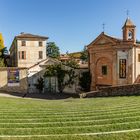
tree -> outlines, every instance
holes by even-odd
[[[4,41],[1,33],[0,34],[0,67],[4,67],[7,66],[7,62],[5,58],[5,54],[9,53],[8,52],[7,49],[4,45]]]
[[[81,86],[82,90],[87,92],[90,91],[91,77],[89,70],[88,72],[83,72],[81,77],[79,79],[79,85]]]
[[[0,56],[1,58],[5,58],[5,55],[9,54],[8,53],[7,47],[4,47],[4,48],[0,50]]]
[[[5,67],[4,60],[5,59],[0,58],[0,67]]]
[[[39,91],[40,92],[42,93],[44,86],[44,79],[41,77],[39,77],[36,84],[34,84],[35,86]]]
[[[46,53],[47,51],[47,56],[54,58],[59,58],[60,54],[59,50],[59,46],[58,48],[54,42],[48,42],[47,44]]]
[[[140,44],[140,40],[136,39],[136,43],[139,44]]]
[[[74,81],[77,76],[75,73],[74,69],[66,70],[64,68],[63,69],[61,64],[56,64],[58,65],[50,65],[48,66],[44,75],[44,77],[52,76],[56,76],[57,77],[58,87],[59,92],[62,93],[64,89],[66,86],[74,84]]]
[[[72,59],[65,61],[67,62],[64,62],[65,65],[75,69],[78,68],[79,68],[79,64],[74,60],[76,59],[70,58]]]
[[[0,34],[0,51],[5,48],[4,44],[4,40],[1,33]]]
[[[80,59],[86,62],[88,61],[88,54],[87,47],[85,45],[84,48],[82,52],[81,53]]]
[[[8,51],[6,47],[4,47],[4,48],[0,50],[0,67],[4,67],[8,65],[7,63],[7,59],[6,61],[7,57],[6,59],[8,52]]]
[[[57,65],[55,71],[56,69],[56,74],[58,82],[58,89],[60,93],[62,93],[66,85],[65,80],[65,76],[67,72],[66,70],[63,70],[61,65]]]

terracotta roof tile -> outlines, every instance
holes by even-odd
[[[36,35],[31,34],[27,33],[21,33],[21,34],[16,36],[17,39],[22,38],[35,38],[48,39],[48,37]]]
[[[124,41],[122,39],[110,36],[106,34],[103,35],[117,42],[119,42]]]

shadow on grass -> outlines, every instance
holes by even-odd
[[[41,99],[54,100],[58,100],[72,98],[79,98],[79,95],[78,94],[64,93],[30,93],[24,94],[26,93],[21,94],[23,93],[12,92],[8,92],[0,91],[1,96],[10,97],[16,97],[14,98],[18,97],[21,98],[19,97],[24,98],[32,98]]]

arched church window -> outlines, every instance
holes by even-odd
[[[128,34],[128,39],[132,39],[133,35],[132,31],[129,31]]]

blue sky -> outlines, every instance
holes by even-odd
[[[129,16],[134,23],[137,27],[137,39],[140,39],[140,0],[0,0],[0,32],[2,32],[6,46],[9,48],[15,35],[17,35],[22,32],[42,35],[50,37],[48,41],[54,41],[60,49],[61,53],[65,53],[66,51],[73,52],[82,50],[84,46],[88,44],[92,41],[103,31],[102,24],[105,23],[105,31],[107,34],[115,36],[120,38],[122,37],[122,33],[121,29],[126,19],[126,14],[127,8],[130,12]]]

